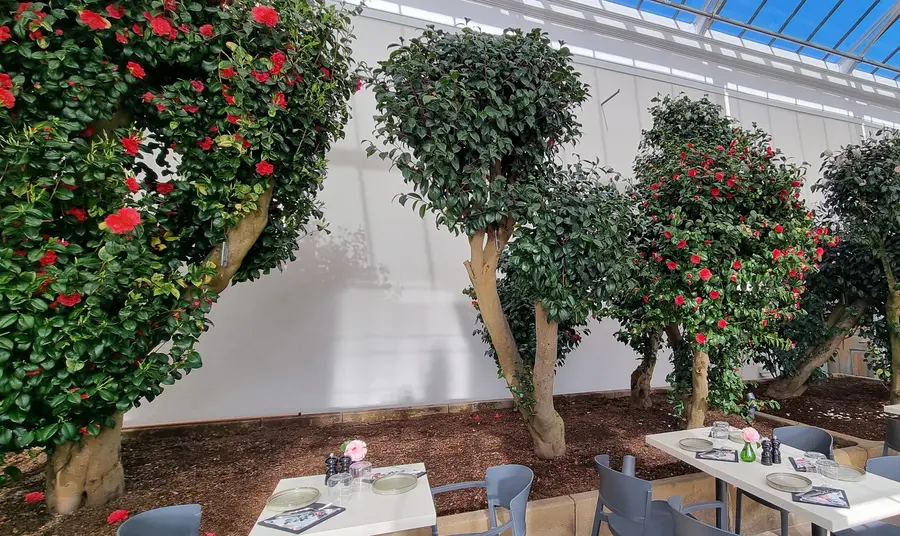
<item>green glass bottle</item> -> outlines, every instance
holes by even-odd
[[[754,462],[757,457],[754,448],[750,442],[746,442],[740,454],[740,459],[745,462]]]

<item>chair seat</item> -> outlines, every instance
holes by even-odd
[[[872,522],[872,523],[861,525],[835,533],[835,536],[900,536],[900,526],[893,525],[881,522]]]
[[[673,527],[671,519],[670,508],[666,501],[652,501],[650,515],[644,524],[632,522],[624,519],[614,514],[608,514],[608,525],[611,532],[616,536],[671,536],[673,532]]]

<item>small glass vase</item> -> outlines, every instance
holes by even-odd
[[[745,442],[745,444],[740,454],[740,459],[745,462],[754,462],[757,458],[753,445],[749,442]]]

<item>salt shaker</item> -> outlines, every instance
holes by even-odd
[[[781,442],[777,437],[773,437],[772,444],[772,462],[777,465],[780,465],[782,462],[782,458],[780,450]]]

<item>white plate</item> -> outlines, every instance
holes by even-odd
[[[866,475],[866,471],[849,465],[840,464],[836,478],[836,480],[854,482],[863,480]]]
[[[266,505],[266,509],[277,512],[281,512],[293,509],[305,507],[313,503],[319,498],[320,494],[318,489],[310,487],[298,487],[274,493],[267,501]]]
[[[803,492],[809,490],[812,486],[812,481],[802,475],[791,473],[771,473],[766,476],[767,485],[777,490],[787,492]]]
[[[374,481],[372,485],[372,491],[377,494],[386,495],[395,495],[405,493],[412,490],[417,486],[418,480],[414,475],[403,473],[397,473],[385,476]]]
[[[686,438],[679,441],[679,447],[684,450],[691,452],[705,452],[714,448],[714,443],[706,439],[698,438]]]

